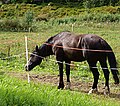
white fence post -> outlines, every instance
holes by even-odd
[[[25,36],[25,40],[26,50],[26,59],[27,65],[26,63],[28,69],[28,53],[27,40],[27,36]],[[28,83],[30,83],[30,81],[29,72],[27,72],[28,79]]]

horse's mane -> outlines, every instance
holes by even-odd
[[[64,31],[62,32],[57,34],[49,38],[48,39],[46,42],[47,43],[52,43],[53,42],[53,38],[55,38],[55,37],[60,35],[62,33],[67,33],[65,32],[70,33],[70,31]]]
[[[55,35],[49,38],[48,39],[46,42],[47,43],[51,43],[54,37],[55,38],[58,34]]]

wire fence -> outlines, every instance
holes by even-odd
[[[69,63],[65,63],[61,61],[58,61],[51,59],[48,60],[58,63],[62,63],[63,64],[72,66],[77,67],[88,68],[88,66],[82,66]],[[120,70],[120,67],[115,68],[105,67],[89,67],[91,68],[95,68],[104,69],[108,69],[117,70],[119,68]],[[28,53],[38,57],[42,59],[46,58],[41,56],[40,56],[33,53],[29,53],[31,52]]]
[[[116,67],[118,68],[114,67],[113,68],[107,67],[102,67],[98,66],[94,67],[90,67],[86,65],[82,65],[71,63],[66,63],[61,61],[57,61],[54,59],[50,58],[50,60],[49,58],[50,62],[61,63],[65,65],[69,65],[73,67],[77,67],[87,69],[91,68],[102,69],[102,70],[105,69],[117,70],[120,69],[120,67]],[[28,43],[27,38],[26,36],[25,38],[25,44],[24,44],[26,47],[25,46],[26,50],[25,49],[26,52],[18,54],[19,55],[14,55],[3,58],[0,57],[0,59],[4,60],[16,57],[20,57],[24,55],[24,57],[26,53],[26,63],[28,66],[28,54],[31,55],[31,54],[38,57],[42,59],[46,58],[45,57],[34,54],[35,53],[28,52],[27,41]],[[77,51],[83,51],[98,52],[114,52],[110,50],[98,50],[86,49],[76,48],[68,47],[64,47],[64,48]],[[28,79],[28,83],[30,83],[30,77],[29,73],[27,73]],[[50,46],[55,46],[52,44],[46,43],[42,43],[47,45]],[[15,43],[18,41],[16,40],[12,41],[14,40],[10,41],[9,43]],[[28,40],[33,42],[37,42],[35,41],[33,41],[35,40],[29,38]],[[57,46],[55,47],[62,48],[63,48],[63,46]],[[120,53],[119,51],[115,51],[116,53]],[[4,44],[7,44],[8,42],[4,42]],[[20,39],[22,40],[18,40],[21,41],[23,42],[23,39]]]
[[[114,51],[108,50],[100,50],[86,49],[75,48],[69,47],[63,47],[67,49],[68,49],[80,51],[85,51],[98,52],[112,52]],[[15,57],[20,57],[24,54],[25,56],[26,53],[25,52],[23,53],[19,53],[21,54],[9,56],[4,58],[0,57],[0,59],[4,60],[9,59]],[[77,67],[81,67],[81,66],[72,64],[66,63],[59,61],[55,61],[57,60],[50,59],[50,61],[57,62],[57,63],[61,63],[72,66]],[[11,40],[7,42],[4,42],[4,44],[10,43],[14,43],[19,42],[16,40]],[[30,52],[27,53],[29,54],[31,54],[41,58],[43,59],[46,57],[39,56]],[[53,44],[46,43],[42,43],[45,44],[49,46],[53,46]],[[29,41],[36,42],[35,40],[28,38]],[[115,68],[111,68],[111,69],[115,69],[114,70],[120,69],[120,67],[117,67],[117,69]],[[64,46],[55,46],[59,48],[64,48],[62,47]],[[98,68],[104,69],[108,69],[107,67],[101,68],[101,67]],[[82,66],[84,68],[88,68],[88,66]],[[120,53],[119,51],[115,51],[115,53]],[[23,39],[20,39],[22,40],[18,40],[21,41],[23,42]],[[97,68],[99,67],[91,67],[93,68]],[[110,66],[109,68],[110,69]]]

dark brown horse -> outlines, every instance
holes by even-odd
[[[99,73],[96,65],[99,60],[101,66],[104,73],[105,81],[105,88],[106,88],[108,93],[110,92],[109,85],[109,71],[107,65],[107,58],[110,65],[111,71],[113,75],[114,81],[115,79],[115,84],[119,84],[118,71],[116,67],[116,59],[114,54],[109,44],[104,40],[100,37],[96,35],[90,34],[88,34],[76,35],[70,32],[62,32],[58,34],[49,38],[46,42],[39,47],[37,46],[31,55],[29,61],[28,66],[26,66],[26,70],[29,71],[33,69],[33,68],[41,63],[43,58],[44,58],[51,55],[55,55],[59,66],[59,73],[60,77],[59,82],[58,89],[62,89],[64,88],[63,73],[63,63],[65,60],[67,80],[68,88],[70,85],[70,65],[71,61],[81,62],[86,60],[88,63],[91,71],[92,71],[94,78],[92,89],[88,92],[91,93],[95,90],[97,90],[97,86],[99,77]]]

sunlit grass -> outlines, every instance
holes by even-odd
[[[119,102],[109,98],[110,99],[100,96],[101,97],[94,95],[90,95],[74,91],[66,90],[57,90],[56,87],[53,86],[36,83],[36,84],[32,82],[29,84],[28,85],[27,81],[20,80],[12,77],[6,76],[8,75],[2,74],[4,75],[0,75],[0,102],[1,106],[9,105],[10,106],[16,105],[23,106],[23,105],[27,106],[31,105],[32,106],[91,106],[112,106],[119,106]]]
[[[63,24],[57,25],[57,24],[52,26],[52,24],[48,23],[40,22],[42,23],[38,23],[39,31],[35,33],[29,32],[30,33],[22,32],[0,32],[0,73],[0,86],[0,102],[1,106],[10,105],[10,106],[17,105],[23,106],[24,105],[33,105],[38,106],[36,105],[49,106],[114,106],[119,106],[119,102],[114,100],[115,99],[107,98],[103,97],[99,95],[98,96],[94,95],[89,95],[75,91],[63,90],[58,91],[56,87],[48,85],[40,84],[34,84],[32,81],[31,84],[27,84],[27,81],[22,81],[18,79],[12,78],[2,73],[16,72],[20,73],[24,73],[25,71],[24,67],[26,63],[25,50],[25,42],[24,40],[26,35],[28,38],[28,51],[31,52],[34,48],[36,44],[40,46],[43,43],[51,36],[52,36],[62,31],[68,30],[71,31],[73,30],[74,33],[87,33],[96,34],[102,37],[103,38],[110,44],[114,51],[117,59],[119,69],[120,71],[120,42],[119,44],[120,36],[120,30],[119,32],[120,27],[120,23],[103,23],[83,22],[75,23],[72,30],[72,24]],[[85,61],[80,63],[74,63],[76,67],[71,67],[71,78],[73,78],[78,81],[84,81],[89,82],[93,81],[92,73],[89,70],[89,68]],[[57,64],[54,56],[52,56],[43,61],[41,65],[34,68],[32,72],[34,73],[32,74],[51,74],[58,75],[58,66]],[[100,82],[104,83],[104,78],[103,73],[99,68],[100,72]],[[112,76],[110,73],[110,82],[113,82]]]

